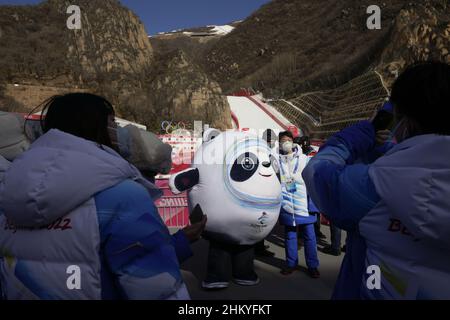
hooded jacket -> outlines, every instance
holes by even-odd
[[[330,139],[315,158],[311,160],[303,174],[312,198],[318,206],[337,226],[349,231],[349,237],[347,241],[347,251],[335,289],[334,297],[340,299],[450,299],[450,288],[444,285],[450,277],[450,201],[450,169],[448,160],[450,156],[450,136],[424,135],[410,138],[397,145],[372,164],[354,164],[354,161],[372,150],[375,136],[373,126],[368,122],[362,122],[339,133]],[[370,285],[374,268],[380,270],[380,289]]]
[[[366,261],[366,268],[373,265],[379,266],[381,270],[382,286],[381,290],[369,290],[363,285],[363,298],[413,299],[450,299],[450,288],[443,284],[449,281],[450,273],[450,137],[434,135],[424,135],[408,139],[371,165],[369,171],[369,176],[381,201],[359,222],[359,229],[367,244]],[[368,274],[366,273],[362,283],[367,282]]]
[[[189,298],[180,273],[176,247],[189,247],[181,233],[171,238],[152,201],[162,194],[154,185],[143,179],[138,170],[111,149],[57,130],[51,130],[40,138],[23,154],[13,162],[0,185],[0,278],[3,296],[8,299],[158,299]]]

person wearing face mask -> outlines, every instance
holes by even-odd
[[[128,162],[116,152],[117,142],[114,109],[108,101],[100,96],[84,93],[73,93],[52,97],[44,105],[43,134],[18,158],[9,167],[0,188],[0,269],[1,297],[14,300],[43,299],[47,300],[114,299],[189,299],[189,295],[182,277],[179,264],[191,255],[190,242],[199,238],[207,218],[171,236],[158,213],[153,201],[161,195],[161,191],[143,177],[137,168]],[[80,282],[73,291],[67,284],[70,271],[74,268],[79,271]]]
[[[395,128],[391,131],[396,144],[373,163],[354,163],[359,159],[372,152],[376,145],[376,121],[364,121],[343,130],[331,137],[302,173],[311,196],[318,207],[331,221],[348,232],[346,253],[333,295],[333,299],[450,299],[450,288],[444,285],[450,277],[450,261],[448,253],[450,249],[450,173],[450,128],[447,115],[450,108],[450,65],[439,62],[421,62],[409,66],[393,84],[390,100],[393,106]]]
[[[298,242],[297,229],[300,229],[303,240],[306,264],[308,269],[308,274],[313,278],[320,278],[319,268],[319,261],[317,255],[317,247],[314,226],[316,219],[316,215],[310,215],[308,208],[308,197],[306,188],[301,174],[309,159],[302,151],[300,147],[293,143],[293,136],[291,132],[286,131],[279,134],[280,156],[280,175],[283,199],[279,220],[281,224],[285,226],[285,243],[286,265],[281,272],[284,275],[291,275],[298,267]]]

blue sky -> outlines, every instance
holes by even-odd
[[[146,29],[149,34],[153,34],[183,28],[210,25],[219,25],[228,23],[232,21],[244,19],[261,6],[271,0],[121,0],[122,4],[130,8],[139,16],[146,26]],[[43,1],[41,0],[0,0],[0,5],[5,4],[19,5],[26,4],[35,4]]]

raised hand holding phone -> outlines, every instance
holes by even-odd
[[[394,124],[393,106],[391,102],[387,101],[383,106],[377,113],[373,119],[372,118],[372,123],[374,127],[376,132],[387,130],[391,130],[393,128]]]
[[[191,243],[197,241],[201,236],[205,228],[207,220],[207,216],[203,214],[203,212],[199,204],[193,210],[190,215],[190,219],[191,225],[188,226],[183,229],[183,231],[188,239]]]

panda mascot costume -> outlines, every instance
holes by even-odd
[[[281,186],[278,175],[278,160],[272,153],[266,141],[253,134],[234,131],[221,132],[214,129],[209,129],[204,133],[202,145],[195,154],[191,168],[171,176],[169,184],[173,193],[178,194],[189,189],[188,196],[191,222],[201,219],[202,214],[206,214],[208,219],[205,230],[204,236],[210,243],[207,272],[207,276],[202,285],[205,289],[218,289],[228,287],[229,273],[229,259],[231,259],[233,281],[240,285],[254,285],[259,283],[259,279],[254,270],[254,245],[268,236],[278,220],[281,204]]]

